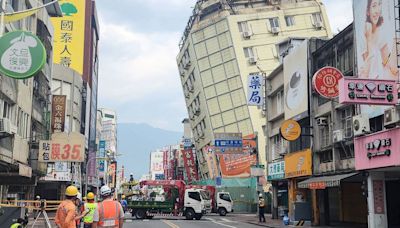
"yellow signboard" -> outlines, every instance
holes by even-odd
[[[83,75],[84,55],[85,22],[85,0],[58,0],[63,13],[63,17],[53,17],[51,18],[54,28],[54,51],[53,62],[68,67],[76,71],[80,74]]]
[[[305,149],[307,150],[287,154],[284,159],[285,161],[285,178],[289,178],[312,175],[312,159],[311,150],[309,149]]]
[[[283,122],[280,129],[280,132],[283,138],[289,141],[294,141],[300,137],[301,133],[301,127],[297,121],[293,120],[287,120]]]

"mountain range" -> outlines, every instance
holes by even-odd
[[[128,177],[132,172],[136,180],[144,174],[149,173],[150,157],[150,152],[168,145],[173,145],[179,143],[183,135],[183,132],[176,132],[153,127],[147,124],[141,123],[119,123],[117,131],[118,141],[118,153],[122,155],[118,157],[119,167],[124,166],[125,170],[125,176]]]

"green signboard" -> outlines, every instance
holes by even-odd
[[[0,72],[5,75],[17,79],[25,79],[34,76],[38,71],[42,69],[46,61],[46,52],[44,46],[38,37],[29,32],[23,31],[14,31],[6,34],[0,38]]]
[[[268,175],[267,177],[268,181],[275,180],[277,180],[284,179],[285,175],[285,162],[283,161],[278,161],[280,162],[276,162],[270,163],[268,165]]]

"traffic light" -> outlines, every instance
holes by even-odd
[[[368,184],[367,180],[363,180],[361,185],[362,195],[367,198],[368,196]]]

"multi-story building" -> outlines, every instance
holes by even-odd
[[[2,75],[0,91],[1,95],[0,104],[1,125],[2,127],[0,143],[0,200],[5,198],[22,199],[33,199],[34,189],[39,177],[46,171],[45,166],[37,162],[38,150],[38,139],[47,139],[49,136],[49,95],[51,76],[51,67],[53,52],[53,47],[52,38],[54,35],[53,26],[50,22],[50,17],[55,16],[61,16],[60,5],[56,3],[44,9],[35,14],[15,22],[6,24],[5,28],[5,32],[9,32],[17,30],[22,30],[29,31],[38,36],[46,48],[47,60],[44,67],[34,77],[23,80],[15,80]],[[6,12],[10,13],[29,9],[33,6],[37,6],[37,1],[32,1],[14,1],[6,4]]]
[[[290,36],[301,37],[331,37],[331,32],[324,5],[319,0],[301,1],[283,0],[279,1],[209,0],[208,1],[200,0],[195,5],[193,13],[188,22],[179,46],[180,50],[177,60],[187,108],[196,146],[197,151],[201,151],[204,146],[213,144],[214,133],[227,132],[231,133],[240,132],[244,137],[258,132],[259,162],[264,165],[266,161],[265,149],[266,145],[264,134],[265,118],[262,111],[262,107],[248,106],[246,97],[247,89],[247,76],[251,74],[269,74],[279,63],[279,54],[276,50],[275,44]],[[201,178],[205,179],[209,177],[206,162],[202,153],[198,153]]]

